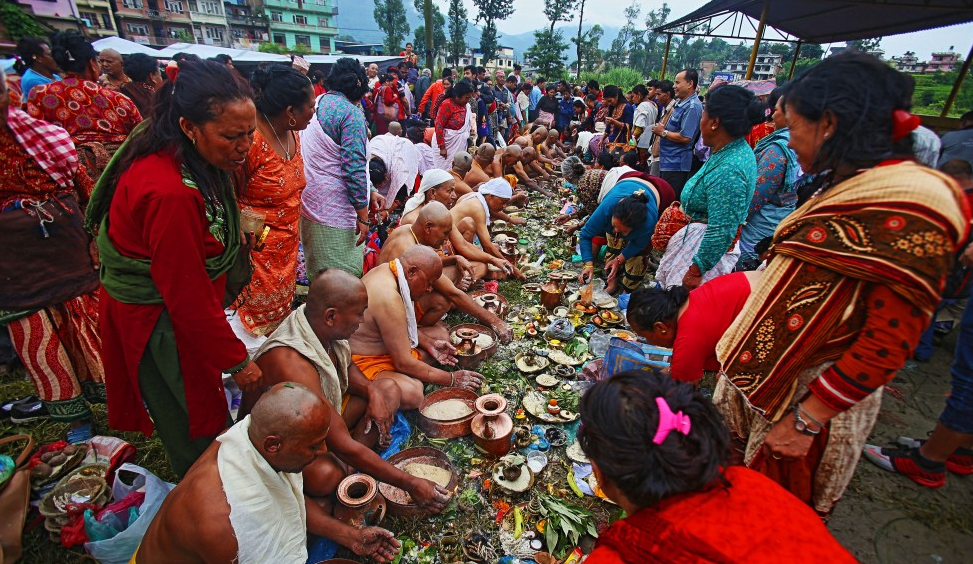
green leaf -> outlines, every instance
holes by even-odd
[[[549,552],[553,554],[559,541],[559,536],[557,529],[549,519],[547,525],[545,528],[545,540]]]

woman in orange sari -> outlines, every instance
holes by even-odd
[[[266,335],[273,331],[291,312],[295,291],[297,259],[299,242],[298,222],[300,214],[301,194],[305,186],[304,164],[296,131],[304,130],[313,116],[314,99],[312,83],[302,73],[284,65],[274,65],[254,72],[249,81],[254,93],[257,112],[257,128],[243,173],[246,177],[239,185],[239,204],[241,209],[263,215],[270,230],[262,246],[251,254],[254,270],[251,282],[230,324],[250,350],[255,350]]]

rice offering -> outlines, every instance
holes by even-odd
[[[448,399],[428,406],[422,410],[422,415],[431,420],[444,421],[449,421],[463,418],[473,413],[473,409],[466,401],[459,399]]]
[[[428,464],[420,463],[410,463],[403,468],[404,472],[410,475],[428,480],[445,489],[451,481],[452,475],[449,470]]]

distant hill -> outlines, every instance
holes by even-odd
[[[383,43],[384,35],[374,20],[374,0],[333,0],[339,11],[336,22],[340,35],[350,35],[360,42],[367,43]],[[534,42],[533,31],[514,35],[501,34],[498,40],[501,45],[512,47],[518,60],[523,60],[523,54]],[[425,21],[415,10],[412,0],[403,0],[411,28],[407,40],[412,40],[415,29]],[[562,31],[569,45],[566,55],[573,61],[574,46],[569,39],[577,35],[577,26],[569,24],[556,28]],[[479,45],[481,29],[470,21],[466,37],[467,44],[473,48]],[[599,47],[606,50],[618,33],[619,27],[601,26],[606,30]],[[586,31],[597,22],[583,25]]]

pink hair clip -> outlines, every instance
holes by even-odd
[[[664,398],[660,396],[656,398],[656,402],[659,409],[659,422],[657,430],[653,438],[653,443],[658,445],[663,443],[671,431],[675,430],[684,435],[688,435],[691,429],[691,419],[681,411],[673,413],[670,407]]]

